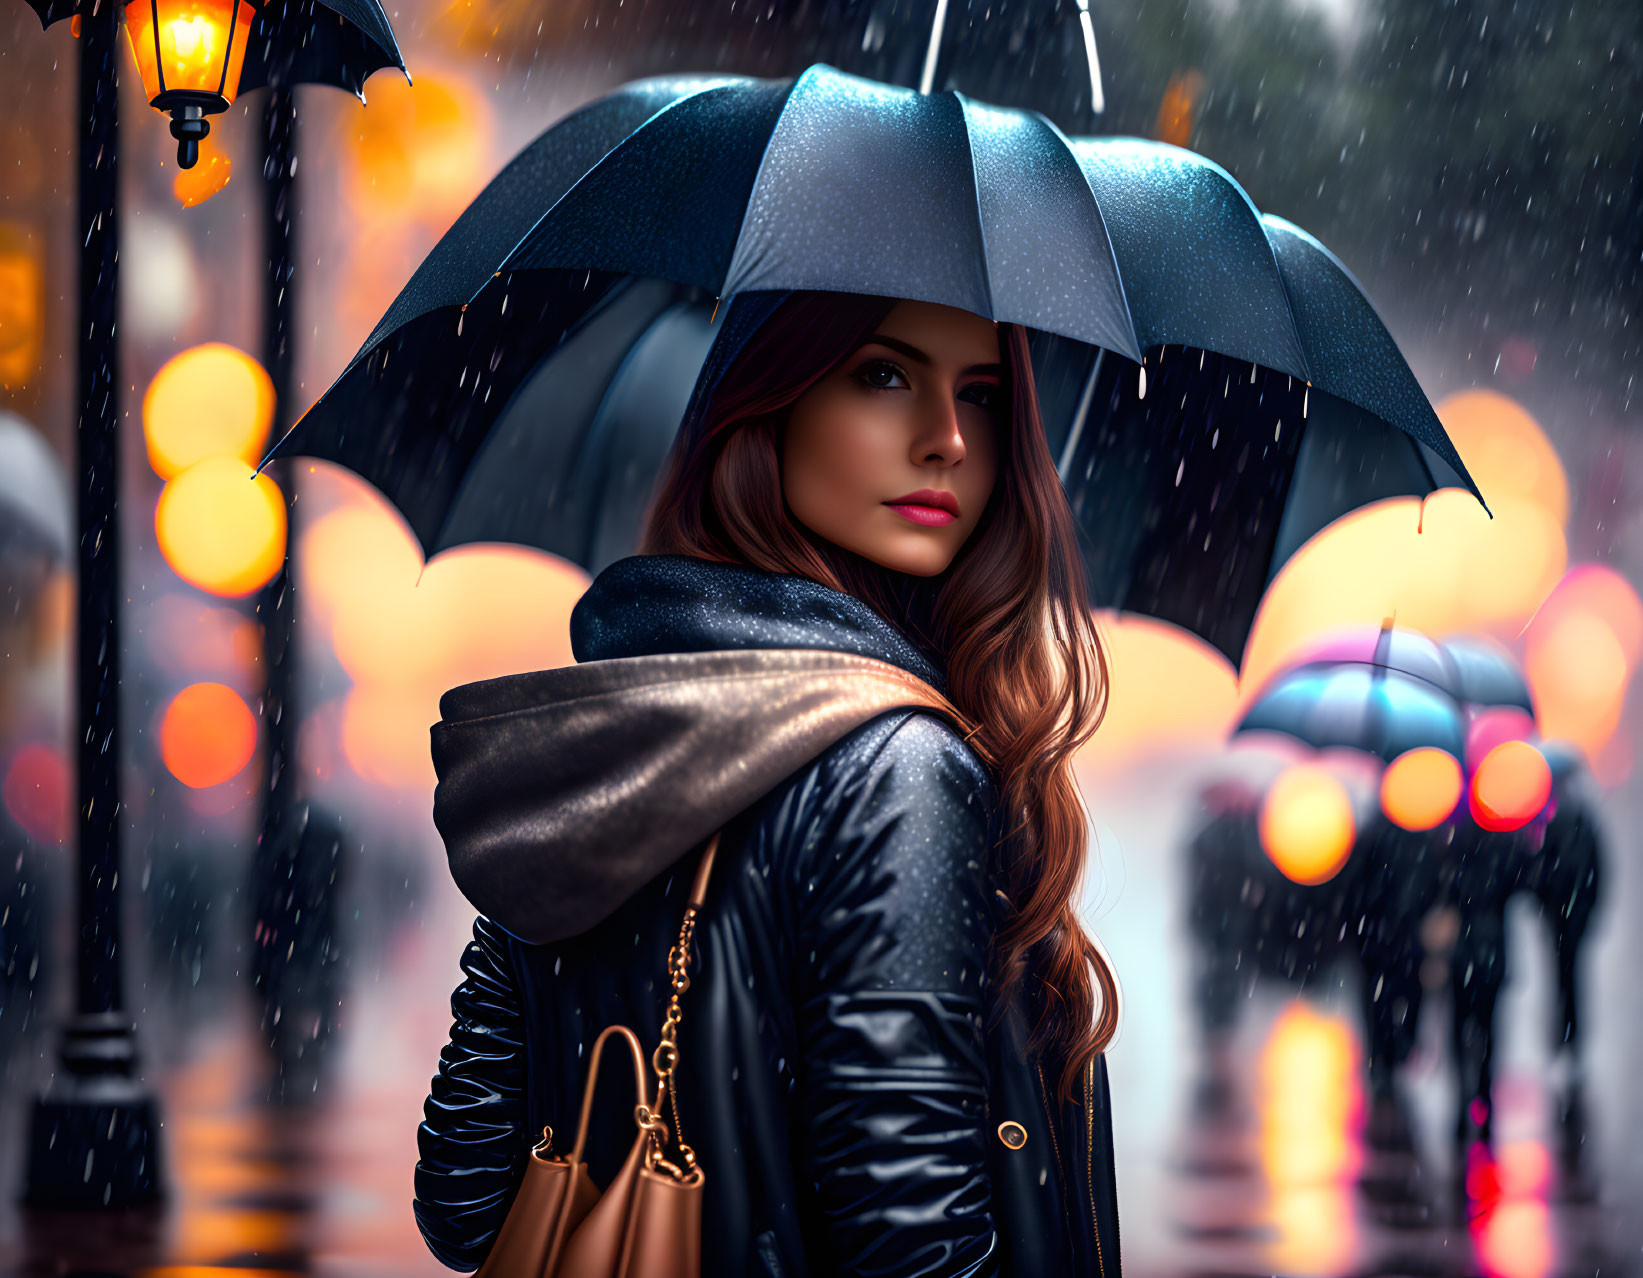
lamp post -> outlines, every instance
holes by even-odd
[[[39,1207],[130,1207],[163,1197],[163,1164],[157,1105],[137,1075],[135,1028],[123,1005],[120,940],[119,531],[119,364],[117,339],[117,63],[122,0],[27,0],[45,27],[72,17],[79,22],[78,232],[82,243],[79,272],[76,463],[79,583],[75,672],[77,731],[77,1010],[64,1029],[59,1068],[32,1110],[24,1200]],[[184,168],[195,162],[207,115],[226,109],[238,90],[310,82],[335,84],[359,94],[365,77],[386,66],[405,67],[380,0],[276,0],[134,0],[124,8],[128,35],[152,105],[171,114]],[[320,14],[327,15],[323,39],[318,38]]]
[[[130,1206],[154,1201],[162,1192],[162,1156],[156,1105],[136,1075],[135,1027],[124,1009],[119,948],[120,797],[118,775],[120,669],[118,496],[120,487],[118,432],[120,416],[117,323],[117,98],[118,14],[114,0],[96,0],[80,16],[78,226],[80,235],[76,458],[79,596],[76,636],[78,915],[76,1013],[64,1029],[59,1070],[32,1110],[26,1196],[31,1205],[55,1207]]]
[[[157,1104],[137,1074],[136,1029],[124,1005],[120,942],[121,805],[119,784],[120,722],[119,348],[118,344],[117,122],[120,0],[86,0],[74,10],[79,20],[78,224],[80,233],[77,375],[79,413],[76,438],[78,597],[76,636],[78,945],[75,1013],[63,1030],[59,1068],[31,1111],[25,1201],[43,1207],[122,1207],[146,1204],[164,1196],[163,1160]],[[152,104],[171,113],[182,164],[192,164],[207,129],[204,115],[225,109],[237,89],[255,11],[243,0],[137,0],[125,8],[127,33]],[[69,5],[50,0],[35,7],[47,24],[68,15]]]

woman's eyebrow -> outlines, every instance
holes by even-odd
[[[881,334],[872,334],[864,344],[879,344],[896,351],[909,359],[926,366],[933,362],[928,354],[910,343]],[[1002,377],[1003,367],[998,363],[971,365],[962,371],[969,375],[989,375]]]

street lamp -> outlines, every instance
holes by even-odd
[[[210,132],[207,116],[224,112],[233,101],[239,87],[249,33],[257,11],[247,0],[129,0],[125,9],[126,31],[151,106],[171,116],[170,131],[178,141],[178,164],[185,169],[193,167],[199,156],[199,142]]]

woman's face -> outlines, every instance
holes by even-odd
[[[998,333],[995,324],[969,312],[931,303],[904,301],[894,307],[871,335],[845,362],[794,402],[782,439],[781,471],[785,501],[797,520],[814,534],[889,569],[924,577],[945,571],[978,523],[996,482],[1005,404]]]

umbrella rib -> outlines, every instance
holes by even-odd
[[[772,148],[788,111],[801,86],[818,75],[821,65],[817,64],[810,67],[792,80],[766,140],[752,184],[749,188],[741,224],[738,229],[725,270],[725,276],[720,283],[720,300],[729,295],[733,284],[747,222],[761,185]]]
[[[1093,27],[1090,0],[1077,0],[1081,27],[1090,77],[1092,96],[1091,105],[1093,114],[1103,114],[1105,105],[1101,79],[1101,71]]]
[[[966,98],[958,92],[948,94],[955,102],[966,139],[965,153],[970,165],[971,187],[981,254],[982,272],[987,294],[988,319],[997,320],[991,263],[987,248],[987,230],[982,208],[982,200],[975,158],[975,137],[971,130]]]
[[[924,95],[928,95],[932,92],[934,77],[939,57],[940,46],[949,0],[937,0],[926,56],[921,75],[919,92]]]
[[[1105,348],[1096,347],[1096,356],[1086,380],[1068,437],[1057,468],[1061,482],[1066,483],[1087,421],[1098,379],[1106,354]]]
[[[1130,350],[1118,352],[1138,363],[1142,360],[1143,352],[1129,301],[1127,286],[1111,233],[1107,228],[1107,220],[1099,200],[1084,171],[1072,142],[1054,122],[1040,113],[1034,113],[1062,145],[1088,193],[1100,224],[1122,303],[1124,316],[1131,340]]]
[[[708,82],[681,94],[658,109],[614,145],[569,186],[552,205],[537,218],[504,257],[498,269],[506,269],[507,264],[543,223],[549,217],[596,171],[617,152],[663,116],[683,103],[708,93],[733,87],[737,81],[727,78],[718,82]],[[468,305],[473,302],[491,281],[487,280],[468,300]]]

